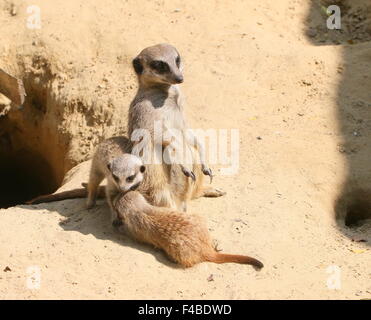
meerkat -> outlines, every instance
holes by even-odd
[[[35,204],[45,202],[58,201],[72,198],[87,197],[86,207],[90,209],[95,205],[97,197],[101,197],[103,192],[104,193],[112,214],[112,221],[116,218],[112,203],[113,198],[120,192],[125,192],[129,189],[139,186],[138,181],[143,181],[142,177],[145,171],[145,167],[139,158],[130,154],[130,141],[126,138],[122,136],[108,138],[99,144],[93,156],[90,171],[88,184],[82,184],[86,188],[72,190],[50,195],[40,196],[28,202],[28,204]],[[103,188],[98,186],[106,177],[107,185]],[[139,167],[138,171],[133,169]]]
[[[88,187],[88,191],[84,189],[77,189],[58,194],[44,196],[41,202],[60,200],[69,194],[80,195],[89,193],[88,204],[93,205],[98,194],[102,195],[102,188],[98,189],[100,182],[106,177],[113,186],[106,191],[106,196],[113,210],[112,223],[117,229],[137,241],[149,244],[161,249],[174,261],[187,268],[202,262],[250,264],[259,269],[264,265],[258,260],[249,256],[220,253],[213,245],[210,235],[203,219],[198,215],[182,213],[170,208],[154,206],[149,203],[139,190],[144,180],[145,167],[141,159],[131,154],[125,153],[127,146],[127,139],[120,137],[115,137],[107,140],[99,146],[93,160]],[[112,192],[116,186],[121,192]]]
[[[87,192],[88,192],[86,205],[88,209],[92,208],[96,202],[98,188],[101,182],[106,178],[107,180],[107,184],[105,188],[106,198],[112,214],[112,221],[116,218],[112,203],[113,198],[120,192],[125,192],[130,189],[137,188],[142,180],[143,175],[145,171],[145,167],[139,158],[129,153],[130,147],[130,142],[124,137],[120,136],[107,139],[100,144],[93,156],[87,188]]]
[[[203,147],[196,137],[188,130],[183,112],[182,96],[177,84],[183,82],[182,67],[181,60],[178,52],[173,46],[166,44],[160,44],[144,49],[133,61],[133,67],[138,77],[139,87],[136,95],[129,108],[128,129],[131,138],[135,137],[135,131],[139,129],[146,129],[153,137],[154,131],[154,122],[160,121],[164,131],[168,133],[177,130],[181,132],[186,141],[186,146],[192,153],[192,168],[188,168],[186,164],[170,164],[162,163],[162,153],[156,157],[161,157],[160,164],[145,164],[146,172],[139,190],[151,204],[179,209],[186,211],[186,204],[188,200],[202,196],[209,197],[219,197],[226,193],[214,188],[203,186],[203,175],[209,175],[212,180],[212,171],[206,165]],[[107,176],[111,182],[106,189],[107,200],[112,209],[111,200],[116,192],[117,187],[107,166],[108,162],[120,154],[133,152],[142,141],[131,141],[123,137],[116,137],[107,140],[100,145],[93,158],[88,187],[88,199],[87,203],[88,209],[94,205],[97,194],[101,195],[104,188],[98,188],[100,182]],[[64,193],[42,196],[30,201],[29,203],[40,203],[86,196],[86,189],[75,189]],[[170,138],[163,139],[159,142],[161,150],[172,146],[177,149],[181,149],[181,141],[174,141],[169,133]],[[150,150],[156,150],[155,140],[151,139],[148,143],[152,144]]]
[[[186,203],[190,199],[202,196],[211,197],[218,197],[226,194],[218,189],[203,186],[203,175],[209,175],[211,181],[213,176],[211,169],[206,166],[204,149],[199,141],[188,129],[183,111],[182,96],[178,85],[183,82],[182,63],[179,53],[174,47],[168,44],[159,44],[145,49],[133,60],[133,66],[138,78],[139,87],[135,97],[132,102],[129,109],[128,128],[129,137],[133,140],[134,147],[143,142],[134,139],[136,130],[146,130],[150,132],[152,137],[150,150],[154,150],[159,146],[163,150],[171,145],[175,149],[180,149],[181,143],[171,135],[172,131],[180,131],[185,142],[185,147],[190,150],[192,157],[192,167],[188,168],[186,164],[181,163],[168,165],[164,163],[146,165],[147,171],[145,184],[148,198],[152,199],[151,204],[160,206],[186,209]],[[154,141],[154,127],[156,122],[160,123],[163,132],[167,132],[169,137],[162,137],[161,142]],[[156,158],[155,161],[163,160]],[[162,157],[162,154],[156,157]]]
[[[203,219],[198,215],[182,213],[170,208],[153,206],[147,201],[139,191],[134,191],[132,187],[127,192],[118,194],[113,201],[113,207],[116,212],[117,219],[112,223],[118,230],[137,241],[149,244],[161,249],[174,261],[184,267],[190,267],[198,263],[204,262],[249,264],[260,269],[264,265],[258,260],[249,256],[230,254],[225,254],[221,253],[213,246],[211,238]],[[127,165],[135,165],[136,162],[132,161]]]
[[[127,191],[131,188],[137,188],[140,181],[141,192],[147,194],[148,185],[142,183],[146,168],[140,158],[130,154],[131,148],[131,143],[125,136],[117,136],[105,140],[99,144],[93,156],[90,171],[88,184],[83,183],[84,188],[76,189],[49,195],[44,195],[27,202],[27,204],[36,204],[46,202],[59,201],[67,199],[87,197],[86,208],[91,209],[96,203],[96,199],[101,198],[105,196],[112,213],[112,222],[116,217],[112,204],[112,200],[118,193]],[[99,186],[104,179],[107,179],[107,185],[104,187]],[[131,168],[137,168],[139,165],[139,171]]]

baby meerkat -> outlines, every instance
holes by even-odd
[[[126,193],[117,195],[113,202],[113,206],[118,218],[113,224],[122,232],[137,241],[149,244],[161,249],[174,261],[185,267],[190,267],[200,262],[231,263],[250,264],[259,269],[263,267],[262,263],[256,259],[249,256],[219,253],[213,245],[211,238],[203,219],[199,215],[181,213],[170,208],[152,206],[146,200],[138,191],[129,191]]]
[[[184,154],[185,149],[190,152],[192,160],[190,164],[184,162],[167,164],[161,159],[154,159],[155,163],[146,165],[147,172],[146,180],[148,195],[153,205],[185,209],[188,200],[202,196],[211,197],[218,197],[226,194],[216,189],[203,186],[203,176],[208,174],[212,180],[212,170],[207,166],[203,146],[187,127],[183,109],[183,99],[178,85],[183,82],[182,63],[180,56],[176,48],[168,44],[159,44],[144,49],[133,61],[133,66],[138,78],[139,87],[136,95],[129,108],[128,130],[129,136],[133,141],[134,148],[144,142],[136,137],[135,133],[143,129],[150,133],[152,139],[146,143],[151,144],[149,150],[165,150],[170,146],[179,154]],[[159,124],[164,134],[158,142],[154,137],[155,126]],[[161,158],[163,153],[154,155]]]
[[[123,136],[117,136],[105,140],[99,144],[93,156],[90,170],[89,181],[87,185],[83,183],[84,188],[76,189],[53,194],[40,196],[26,203],[29,204],[36,204],[46,202],[57,201],[74,198],[80,198],[87,197],[87,208],[90,209],[95,205],[97,197],[101,197],[104,193],[112,214],[112,221],[116,218],[112,205],[112,201],[118,192],[124,193],[129,190],[133,190],[140,187],[140,191],[147,196],[149,185],[145,173],[146,169],[141,159],[134,155],[130,154],[131,148],[130,140]],[[107,187],[101,187],[98,185],[106,178],[107,180]],[[151,197],[147,200],[151,201]]]
[[[130,189],[137,188],[142,181],[145,168],[141,160],[137,157],[128,153],[130,147],[130,143],[125,137],[114,137],[106,140],[99,144],[93,157],[90,172],[89,181],[87,187],[88,192],[87,205],[87,209],[92,208],[95,204],[99,185],[105,177],[107,180],[107,185],[105,189],[107,201],[111,210],[113,220],[115,219],[114,212],[112,205],[112,200],[118,192],[126,192]]]
[[[89,181],[87,185],[83,184],[84,188],[76,189],[55,194],[40,196],[28,202],[28,204],[35,204],[45,202],[58,201],[66,199],[82,197],[87,197],[87,208],[90,209],[95,205],[97,197],[104,192],[109,206],[112,213],[112,221],[116,218],[112,205],[112,201],[116,194],[120,192],[126,193],[129,190],[134,190],[139,186],[143,179],[143,175],[145,171],[145,167],[140,159],[130,153],[130,141],[122,136],[110,138],[99,144],[94,154],[92,161],[90,170]],[[99,185],[106,177],[108,185],[104,188],[100,188]]]

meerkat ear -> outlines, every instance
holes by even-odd
[[[143,164],[140,168],[140,172],[143,173],[145,172],[145,167]]]
[[[143,70],[143,66],[141,62],[139,57],[138,57],[134,59],[132,63],[135,71],[138,75],[141,74],[142,74]]]

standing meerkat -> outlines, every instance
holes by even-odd
[[[182,213],[170,208],[159,207],[149,204],[142,194],[129,185],[126,189],[130,191],[118,194],[113,201],[113,207],[116,212],[117,219],[113,222],[120,232],[122,232],[137,241],[150,244],[165,251],[170,258],[184,267],[190,267],[200,262],[231,263],[250,264],[259,269],[263,267],[262,263],[256,259],[248,256],[229,254],[224,254],[217,251],[213,245],[210,235],[203,219],[198,215]],[[126,166],[135,166],[124,171],[128,172],[135,171],[140,171],[138,162],[134,161],[129,161]],[[137,181],[140,185],[142,176],[140,176]]]
[[[184,147],[191,152],[192,160],[190,169],[183,163],[166,165],[162,160],[162,154],[155,154],[156,159],[151,160],[155,162],[146,166],[147,172],[145,181],[147,194],[147,198],[150,198],[153,205],[176,208],[186,208],[186,202],[191,199],[203,196],[210,197],[218,197],[226,194],[216,189],[203,186],[203,175],[209,175],[212,180],[212,170],[206,166],[204,149],[200,142],[188,129],[184,115],[182,97],[178,84],[183,83],[182,64],[178,51],[172,46],[168,44],[159,44],[145,49],[133,60],[133,66],[138,78],[139,87],[136,95],[130,106],[128,122],[128,133],[134,143],[134,148],[143,142],[136,138],[136,130],[147,130],[151,135],[151,146],[150,150],[163,150],[170,146],[177,152],[182,152],[183,141],[185,141]],[[154,134],[156,122],[160,124],[162,131],[167,133],[168,137],[162,137],[161,141],[155,141]],[[181,132],[181,137],[171,134],[174,132]]]
[[[144,129],[151,134],[151,140],[145,142],[151,144],[150,151],[158,149],[156,143],[160,144],[161,154],[155,153],[161,164],[146,164],[146,173],[139,190],[152,205],[161,206],[186,210],[186,204],[188,200],[202,196],[209,197],[219,197],[226,193],[214,188],[203,186],[203,175],[209,175],[212,179],[212,171],[206,165],[203,147],[196,137],[188,130],[183,112],[182,96],[177,85],[183,81],[181,60],[178,52],[173,46],[166,44],[160,44],[144,49],[133,61],[133,66],[138,77],[139,87],[136,95],[130,106],[128,122],[128,130],[131,137],[135,137],[135,131]],[[112,209],[111,199],[118,190],[110,172],[107,168],[107,163],[120,154],[133,152],[142,141],[134,141],[133,145],[124,137],[115,137],[102,142],[99,146],[93,158],[88,187],[88,199],[87,204],[90,209],[95,203],[96,196],[102,194],[103,188],[98,188],[100,182],[106,177],[111,181],[106,189],[107,199]],[[170,164],[163,163],[162,150],[167,149],[170,145],[179,151],[183,147],[179,138],[186,140],[185,147],[191,151],[192,157],[192,167],[188,168],[186,163]],[[83,197],[87,194],[85,189],[76,189],[57,194],[42,196],[30,201],[29,203],[40,203],[79,197]],[[159,142],[154,141],[154,126],[156,122],[160,122],[163,132],[167,132],[169,136]],[[181,132],[182,137],[176,137],[175,142],[171,135],[174,131]]]

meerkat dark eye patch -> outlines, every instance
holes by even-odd
[[[128,177],[127,176],[126,180],[128,183],[133,182],[135,178],[135,175],[133,175]]]
[[[143,173],[145,172],[145,166],[141,166],[140,168],[140,172]]]
[[[112,175],[113,179],[118,183],[120,181],[119,177],[113,174]]]
[[[162,74],[166,73],[170,71],[169,65],[166,62],[158,60],[154,60],[156,61],[152,61],[150,64],[151,69],[152,69],[161,74]]]
[[[139,58],[135,58],[133,61],[133,65],[134,69],[137,74],[142,74],[143,70],[143,67],[141,62]]]
[[[180,63],[181,61],[180,56],[177,56],[176,60],[176,64],[179,69]]]

